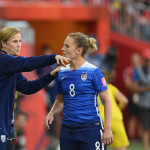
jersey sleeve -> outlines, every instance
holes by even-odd
[[[24,94],[33,94],[37,92],[42,89],[42,88],[46,86],[52,81],[56,78],[54,77],[48,73],[45,75],[37,79],[32,81],[28,81],[21,73],[18,73],[17,75],[16,90]]]
[[[1,55],[0,60],[1,65],[0,66],[0,70],[4,73],[8,73],[23,72],[27,72],[31,71],[35,69],[41,68],[45,66],[51,65],[55,63],[56,63],[55,56],[57,55],[55,54],[51,55],[36,56],[30,57],[25,57],[19,56],[19,57],[8,55]]]
[[[108,89],[106,81],[102,71],[100,70],[102,69],[96,68],[93,73],[93,84],[97,92],[101,92],[107,89]]]
[[[56,81],[57,83],[56,93],[59,94],[63,94],[63,92],[61,86],[61,81],[60,83],[59,78],[58,76]]]

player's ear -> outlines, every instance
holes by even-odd
[[[3,48],[6,48],[6,42],[5,41],[1,41],[1,44]]]
[[[82,54],[83,48],[82,47],[80,48],[77,49],[77,54]]]

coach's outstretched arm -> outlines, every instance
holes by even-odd
[[[16,89],[18,91],[24,94],[31,95],[29,94],[33,94],[37,92],[43,88],[44,87],[51,83],[51,81],[53,81],[56,77],[58,73],[59,72],[61,67],[58,67],[52,71],[51,72],[46,74],[35,80],[29,81],[20,73],[17,74]]]

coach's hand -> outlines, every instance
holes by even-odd
[[[107,146],[113,143],[113,135],[111,129],[104,129],[103,137],[102,138],[102,142],[105,143],[103,144]]]
[[[50,131],[50,124],[52,124],[52,122],[54,119],[54,117],[52,113],[48,113],[48,114],[44,121],[44,127],[47,131],[49,129]]]
[[[64,62],[69,63],[70,59],[60,55],[56,55],[55,58],[57,62],[57,64],[61,65],[66,66],[65,64],[66,63]]]

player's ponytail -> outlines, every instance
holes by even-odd
[[[90,48],[94,49],[92,50],[97,50],[96,40],[93,38],[89,38],[89,42]]]

